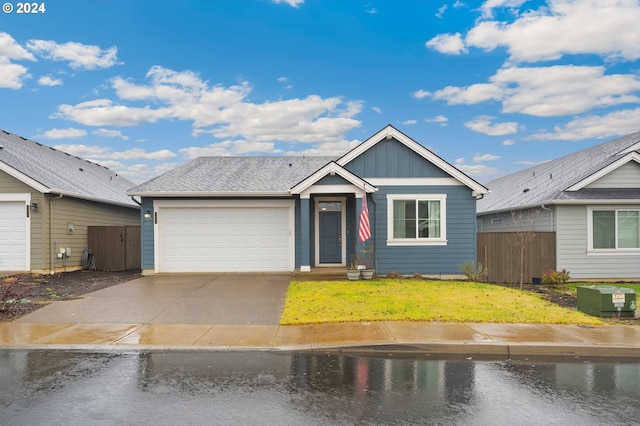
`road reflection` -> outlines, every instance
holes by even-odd
[[[131,424],[135,423],[224,424],[425,424],[565,424],[572,421],[590,424],[633,424],[640,416],[637,400],[640,395],[640,364],[628,362],[587,362],[583,360],[518,360],[478,361],[462,359],[410,359],[389,354],[379,356],[332,353],[204,352],[97,352],[0,350],[0,423],[10,425],[39,424]]]

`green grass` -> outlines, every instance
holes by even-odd
[[[410,279],[386,279],[370,281],[295,281],[290,284],[280,324],[304,324],[336,322],[385,321],[423,321],[568,324],[602,324],[602,320],[571,309],[566,309],[545,300],[536,294],[495,285],[470,282],[415,280]]]
[[[593,282],[586,283],[582,283],[578,282],[574,283],[567,283],[560,286],[559,285],[559,289],[564,289],[573,293],[577,293],[577,286],[592,286],[594,285],[600,287],[607,286],[627,288],[633,289],[637,293],[635,294],[640,294],[640,283],[591,283]]]

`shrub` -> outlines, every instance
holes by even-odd
[[[486,270],[484,266],[479,261],[476,265],[476,261],[470,260],[466,262],[458,265],[459,268],[467,278],[468,280],[477,282],[483,280],[486,274]]]
[[[545,273],[542,277],[543,282],[548,284],[555,285],[564,284],[570,279],[569,272],[565,268],[561,271],[557,271],[552,269]]]

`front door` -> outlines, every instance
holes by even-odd
[[[319,219],[319,262],[322,264],[342,264],[342,215],[340,202],[320,202]]]

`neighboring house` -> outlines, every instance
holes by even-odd
[[[29,271],[39,273],[80,269],[82,253],[87,247],[87,227],[101,225],[140,225],[139,205],[124,193],[135,184],[105,167],[2,130],[0,134],[0,271]],[[60,253],[65,248],[65,255]]]
[[[367,249],[374,247],[374,266],[381,275],[394,271],[403,274],[419,273],[432,276],[460,276],[459,264],[476,258],[476,198],[488,192],[486,188],[392,126],[387,126],[340,158],[322,157],[200,157],[130,190],[127,194],[141,197],[143,215],[142,232],[142,273],[165,272],[289,271],[310,271],[311,267],[346,266],[354,253],[362,252],[363,244],[357,239],[363,192],[367,194],[372,237],[365,242]]]
[[[640,279],[640,131],[497,179],[487,183],[492,192],[478,202],[478,232],[512,232],[518,230],[533,230],[537,232],[556,232],[556,269],[569,269],[572,278],[591,279]]]

